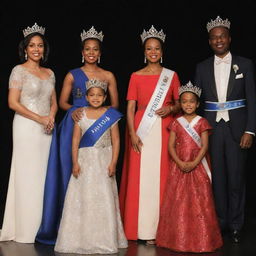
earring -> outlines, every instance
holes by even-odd
[[[160,63],[163,63],[163,58],[161,56],[160,61]]]
[[[25,57],[24,55],[25,59],[26,61],[28,57],[26,51],[25,53]]]
[[[147,63],[147,60],[145,56],[144,59],[144,63]]]
[[[100,62],[100,57],[98,57],[98,65]]]
[[[42,54],[42,59],[41,57],[42,61],[44,60],[44,56]]]
[[[84,56],[82,56],[82,63],[84,63]]]

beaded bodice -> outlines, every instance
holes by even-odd
[[[20,65],[18,65],[13,68],[9,80],[9,88],[16,88],[21,90],[20,99],[20,103],[24,105],[28,109],[40,115],[48,115],[50,111],[52,93],[55,85],[55,77],[53,71],[47,79],[41,79],[35,75],[31,73],[24,67]]]

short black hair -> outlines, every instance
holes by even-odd
[[[100,52],[102,51],[102,43],[99,39],[95,38],[87,38],[81,42],[81,51],[85,50],[84,49],[85,42],[88,40],[94,40],[98,42],[99,46]]]
[[[179,102],[181,100],[181,96],[185,93],[191,93],[195,96],[198,103],[200,102],[200,97],[196,94],[193,92],[189,91],[186,91],[182,92],[179,96]]]
[[[161,46],[162,51],[164,54],[165,50],[165,46],[164,42],[160,39],[156,37],[151,37],[147,38],[143,43],[142,46],[144,51],[145,51],[145,47],[147,40],[151,39],[155,39],[159,41]]]
[[[90,89],[94,88],[98,88],[102,90],[104,94],[104,96],[108,94],[107,93],[103,88],[97,87],[92,87],[87,90],[86,91],[86,96],[88,96],[88,94],[90,90]]]
[[[44,46],[44,53],[43,57],[40,61],[40,64],[43,64],[47,62],[49,54],[50,49],[49,48],[49,44],[44,35],[41,34],[37,32],[35,32],[28,35],[20,42],[18,47],[20,60],[22,63],[26,62],[25,53],[25,51],[29,44],[31,40],[34,36],[38,36],[42,38]]]
[[[228,36],[231,37],[231,33],[230,29],[226,28],[228,27],[221,26],[217,26],[223,28],[224,29],[228,32]],[[208,36],[210,40],[210,33],[212,29],[217,28],[215,27],[211,29],[208,33]]]

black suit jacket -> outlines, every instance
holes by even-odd
[[[232,55],[232,59],[231,68],[228,86],[227,97],[227,101],[237,100],[242,99],[246,99],[246,107],[236,109],[232,110],[229,110],[229,115],[231,131],[235,140],[238,142],[240,142],[241,137],[245,131],[256,133],[256,92],[255,81],[254,66],[251,60],[243,57],[237,56]],[[217,102],[218,100],[217,92],[214,73],[214,56],[213,56],[198,64],[196,68],[195,85],[196,85],[202,88],[201,103],[201,109],[204,109],[204,101],[210,101]],[[214,129],[216,122],[216,112],[208,111],[203,111],[203,114],[209,122]],[[235,72],[233,67],[236,64],[239,68],[235,74]],[[240,74],[242,74],[243,78],[237,78],[235,77]]]

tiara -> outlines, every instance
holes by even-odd
[[[150,29],[148,30],[150,31],[145,31],[145,28],[142,34],[141,35],[141,39],[143,44],[145,40],[149,38],[158,38],[163,42],[165,42],[165,39],[166,35],[164,34],[162,29],[159,31],[156,30],[153,25],[152,25]]]
[[[188,82],[188,83],[184,85],[179,88],[179,97],[182,93],[187,92],[191,92],[195,94],[199,97],[200,97],[202,91],[199,87],[195,86],[191,83],[191,81]]]
[[[83,31],[80,36],[81,36],[81,39],[82,43],[85,39],[89,39],[93,38],[98,39],[101,43],[103,40],[104,34],[103,36],[102,31],[98,33],[94,28],[94,26],[93,26],[87,31],[83,30]]]
[[[86,89],[89,90],[90,88],[94,88],[94,87],[103,89],[106,93],[107,89],[108,83],[104,81],[101,81],[95,78],[91,79],[86,82]]]
[[[222,20],[218,15],[217,18],[214,20],[210,19],[212,20],[209,22],[208,22],[206,27],[208,32],[212,29],[216,27],[225,27],[229,29],[230,29],[230,21],[228,19],[224,20]]]
[[[40,28],[37,24],[36,22],[32,27],[30,27],[28,26],[25,30],[24,28],[23,33],[24,37],[25,37],[30,34],[35,33],[39,33],[43,35],[44,35],[45,31],[45,28],[41,26]]]

